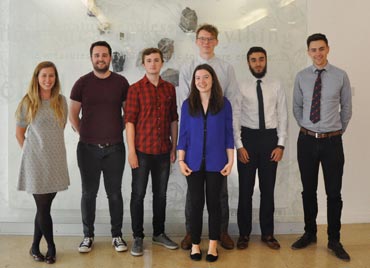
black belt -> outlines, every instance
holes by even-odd
[[[335,131],[331,132],[320,133],[311,131],[305,128],[301,127],[300,132],[304,133],[306,135],[312,136],[318,139],[334,137],[332,136],[338,136],[342,134],[343,133],[342,130]]]

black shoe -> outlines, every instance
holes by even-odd
[[[41,262],[42,262],[46,259],[45,258],[40,252],[36,253],[33,252],[32,248],[30,248],[29,254],[33,257],[34,261]]]
[[[328,250],[329,248],[332,252],[333,251],[337,258],[338,258],[345,261],[350,261],[350,257],[349,255],[344,249],[341,243],[336,241],[332,242],[329,241],[328,244]]]
[[[313,235],[308,233],[304,233],[304,235],[291,245],[291,248],[294,249],[301,249],[306,247],[312,243],[316,243],[317,242],[317,238],[316,235]]]
[[[217,261],[218,257],[218,255],[216,255],[217,256],[211,254],[207,254],[206,257],[206,261],[209,262],[213,262]],[[218,254],[218,250],[217,253]]]
[[[190,256],[191,260],[198,261],[200,261],[202,258],[202,251],[199,252],[201,253],[196,253],[192,254],[191,252],[192,252],[190,249]]]

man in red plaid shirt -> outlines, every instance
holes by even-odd
[[[170,162],[175,162],[176,158],[176,150],[178,131],[178,119],[175,88],[172,84],[163,80],[160,76],[160,71],[163,64],[163,56],[161,51],[156,48],[148,48],[143,51],[142,58],[142,63],[146,72],[142,79],[130,86],[127,97],[125,109],[125,115],[126,131],[128,147],[128,160],[132,170],[132,189],[130,207],[134,242],[131,251],[132,256],[139,256],[143,255],[143,213],[144,201],[149,175],[151,173],[152,180],[153,202],[153,243],[158,244],[170,249],[177,249],[178,245],[166,236],[164,231],[166,203],[166,196],[170,167]]]

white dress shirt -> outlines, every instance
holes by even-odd
[[[266,77],[260,78],[263,97],[265,121],[266,129],[277,129],[278,141],[278,145],[284,146],[287,136],[288,117],[287,108],[286,96],[281,84],[278,80],[271,79],[265,76]],[[244,146],[241,140],[241,126],[253,129],[259,129],[259,118],[258,101],[256,89],[258,79],[254,77],[248,81],[241,84],[240,89],[240,95],[235,99],[233,109],[233,123],[235,147],[238,149]]]
[[[233,106],[234,97],[239,91],[238,83],[237,82],[234,69],[232,65],[225,61],[215,56],[208,60],[206,60],[197,55],[191,62],[185,65],[180,69],[179,80],[179,85],[176,92],[177,97],[178,101],[178,106],[181,110],[181,106],[184,100],[188,98],[192,77],[194,70],[198,65],[203,64],[209,64],[214,70],[217,76],[223,91],[224,95],[231,103]]]

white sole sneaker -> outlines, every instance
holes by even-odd
[[[137,257],[138,256],[142,256],[143,254],[143,252],[140,253],[131,251],[131,253],[130,251],[131,255]]]
[[[174,246],[170,246],[165,244],[161,242],[152,241],[152,244],[154,244],[162,246],[168,249],[169,249],[173,250],[178,249],[178,245]]]
[[[119,252],[124,252],[128,250],[128,248],[123,246],[121,247],[116,247],[113,245],[116,251]]]
[[[85,247],[79,247],[78,250],[80,253],[87,253],[91,251],[92,249],[92,247],[89,248]]]

